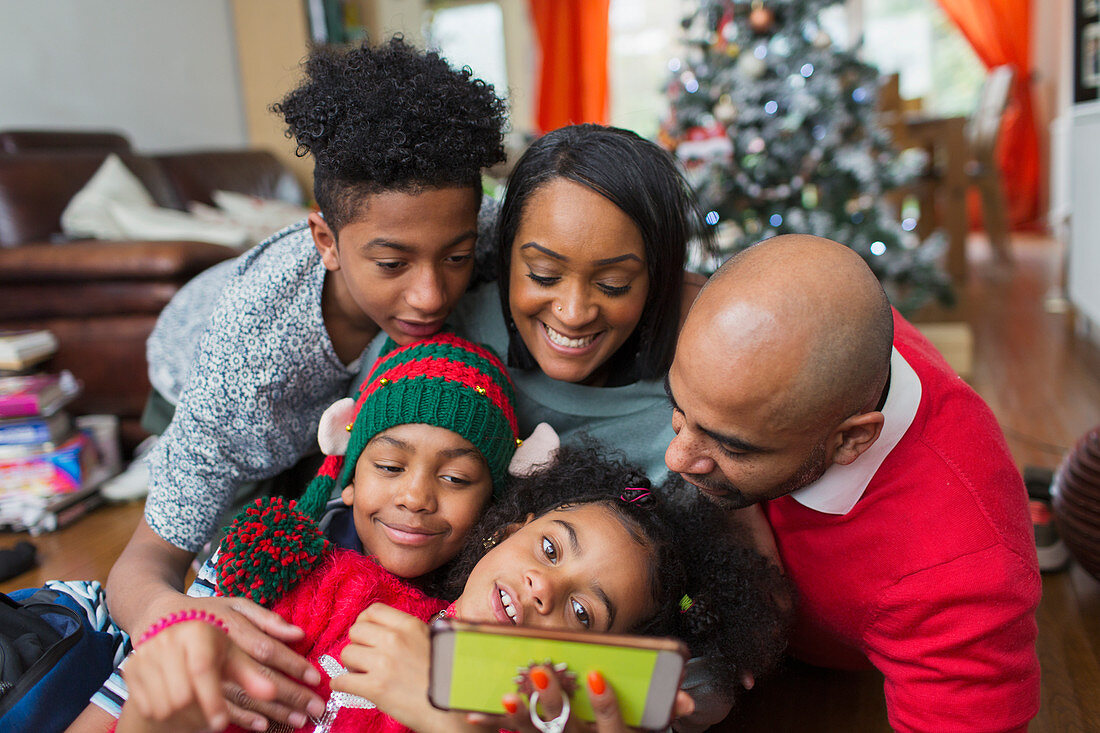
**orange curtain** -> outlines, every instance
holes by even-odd
[[[1034,223],[1038,215],[1039,181],[1039,148],[1030,87],[1031,65],[1031,0],[938,0],[939,4],[964,35],[987,68],[1010,63],[1016,72],[1013,93],[1005,116],[997,153],[1003,176],[1010,223],[1015,227]]]
[[[536,124],[542,133],[569,124],[587,122],[606,124],[608,116],[608,21],[610,0],[529,0],[531,14],[541,52],[536,113]]]

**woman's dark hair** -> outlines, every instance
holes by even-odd
[[[314,195],[328,224],[337,232],[355,217],[364,197],[385,190],[416,191],[422,188],[467,186],[480,190],[480,170],[504,159],[503,134],[505,107],[490,85],[473,77],[469,68],[454,70],[436,53],[417,50],[398,36],[375,48],[367,44],[347,50],[328,46],[314,47],[305,63],[306,78],[302,84],[270,108],[287,123],[287,136],[297,138],[297,156],[314,155]]]
[[[649,291],[638,327],[608,362],[613,373],[626,376],[621,382],[661,378],[672,362],[680,317],[683,277],[689,240],[698,236],[709,251],[710,234],[702,219],[697,203],[671,155],[659,146],[627,130],[588,124],[558,128],[535,141],[518,161],[509,178],[497,228],[498,272],[501,302],[510,337],[508,353],[509,365],[528,370],[538,366],[516,330],[509,306],[509,278],[513,242],[529,198],[548,182],[558,179],[572,180],[602,195],[630,217],[642,235],[649,278]]]
[[[511,523],[522,522],[531,513],[537,518],[553,510],[595,503],[611,508],[631,534],[652,553],[652,571],[646,583],[657,608],[653,615],[630,633],[678,637],[688,645],[694,657],[702,657],[712,677],[729,690],[739,686],[742,671],[762,676],[776,664],[784,648],[790,592],[779,572],[760,555],[734,538],[716,507],[685,490],[674,502],[661,491],[637,492],[628,489],[650,489],[650,483],[643,471],[608,454],[608,449],[592,440],[583,447],[567,445],[557,450],[554,461],[527,477],[515,478],[502,499],[488,508],[470,535],[465,548],[451,566],[447,588],[449,598],[459,596],[474,566],[488,552],[484,539],[496,536]],[[690,598],[690,607],[682,611],[683,598]]]

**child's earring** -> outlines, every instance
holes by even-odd
[[[498,544],[503,539],[505,534],[503,530],[498,530],[482,540],[482,545],[485,550],[490,550]]]

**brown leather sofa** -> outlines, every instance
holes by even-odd
[[[134,153],[127,138],[115,133],[46,131],[0,131],[0,328],[49,328],[57,337],[61,346],[47,366],[52,370],[70,369],[84,384],[83,395],[71,407],[73,414],[108,413],[120,416],[124,449],[129,450],[145,436],[138,423],[149,388],[144,344],[161,309],[183,284],[206,268],[236,254],[232,249],[207,242],[63,240],[59,216],[71,198],[85,185],[110,152],[116,153],[144,184],[159,205],[182,210],[193,200],[210,204],[213,190],[226,190],[302,203],[303,191],[291,172],[270,153],[259,150],[205,151],[152,155]]]

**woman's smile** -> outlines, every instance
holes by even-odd
[[[544,322],[542,323],[547,338],[553,345],[569,351],[580,351],[593,345],[603,332],[593,334],[584,336],[571,337],[555,329],[548,324]]]

